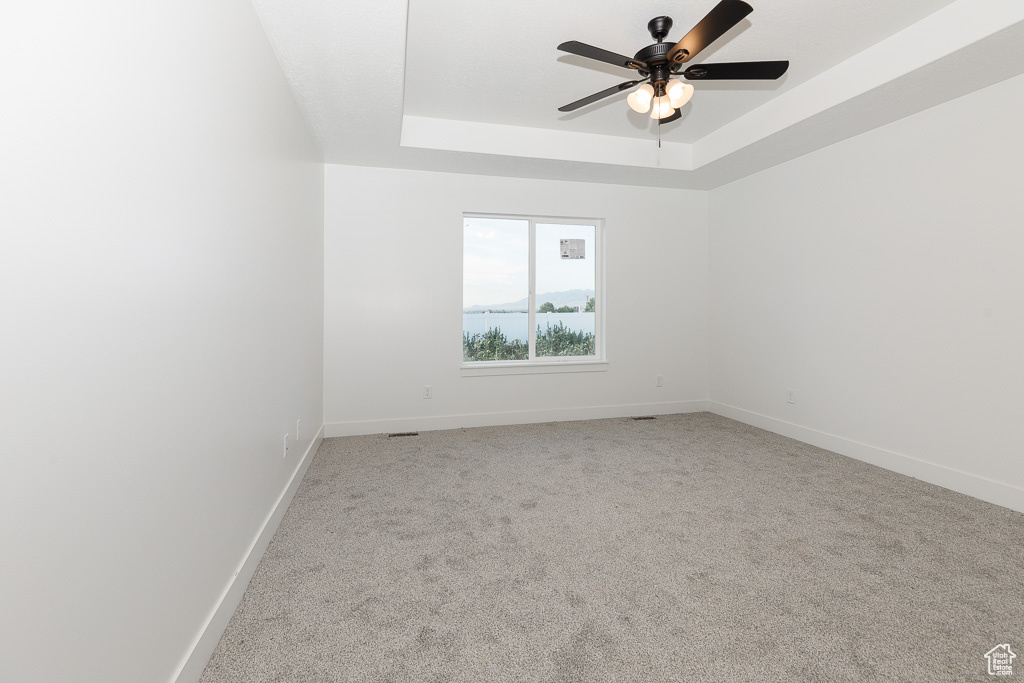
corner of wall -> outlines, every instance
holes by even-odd
[[[172,683],[195,683],[199,680],[241,600],[258,566],[297,490],[324,440],[325,426],[321,425],[289,480],[266,516],[258,532],[251,541],[238,566],[227,583],[171,679]]]

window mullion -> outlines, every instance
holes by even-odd
[[[528,304],[529,308],[528,317],[528,357],[531,361],[536,359],[536,246],[536,223],[535,219],[529,219],[529,291]]]
[[[594,260],[595,276],[595,296],[597,300],[595,307],[595,353],[597,358],[604,359],[604,332],[603,309],[605,302],[603,286],[604,261],[603,244],[604,234],[602,221],[594,221],[594,230],[595,256]]]

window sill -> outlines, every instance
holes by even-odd
[[[603,372],[608,370],[608,361],[604,360],[598,361],[589,361],[515,362],[481,362],[461,365],[461,373],[463,377],[505,375],[570,373],[583,372]]]

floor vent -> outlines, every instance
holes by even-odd
[[[631,418],[635,421],[648,420],[654,420],[657,418],[654,416],[637,416]]]
[[[387,438],[404,437],[412,437],[420,435],[418,432],[400,432],[398,433],[389,433]]]

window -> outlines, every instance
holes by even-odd
[[[514,366],[591,365],[603,361],[601,275],[601,221],[595,220],[466,214],[464,218],[463,275],[463,367]]]

